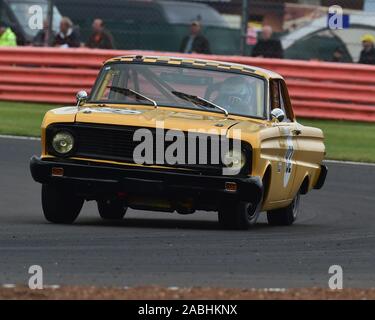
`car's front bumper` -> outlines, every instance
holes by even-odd
[[[172,172],[167,170],[147,168],[114,166],[95,163],[87,163],[50,160],[43,160],[35,156],[31,158],[30,165],[31,174],[35,181],[42,183],[55,183],[64,184],[71,188],[76,192],[91,198],[96,198],[98,195],[118,192],[136,194],[165,195],[179,197],[197,197],[218,202],[227,199],[234,199],[247,202],[258,203],[262,197],[263,187],[260,177],[218,176],[207,175],[177,171]],[[235,183],[237,187],[236,191],[228,191],[226,188],[227,183]],[[52,174],[53,168],[57,168],[60,174],[63,170],[63,174],[58,176]]]

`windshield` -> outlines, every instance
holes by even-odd
[[[124,89],[130,89],[156,102],[158,106],[189,108],[207,110],[205,102],[200,103],[200,99],[186,99],[180,94],[182,93],[204,99],[227,110],[231,114],[241,115],[259,118],[265,118],[265,105],[264,101],[265,87],[265,80],[255,76],[223,71],[215,71],[177,66],[168,66],[137,64],[113,63],[103,67],[97,83],[92,92],[90,103],[106,103],[147,104],[144,99],[140,99],[134,94],[124,94]],[[210,108],[212,112],[223,112],[217,109]],[[181,93],[176,96],[175,92]]]
[[[35,29],[31,29],[29,26],[29,22],[31,15],[29,11],[30,7],[34,5],[39,5],[42,9],[43,15],[43,19],[47,19],[48,7],[48,0],[12,0],[7,2],[8,3],[12,12],[13,12],[17,19],[24,32],[30,36],[35,36],[39,30]],[[61,17],[60,13],[56,7],[54,7],[53,12],[53,30],[56,31],[58,30]]]

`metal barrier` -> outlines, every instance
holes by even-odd
[[[0,48],[0,100],[11,101],[24,101],[63,104],[74,104],[75,94],[79,89],[90,89],[103,62],[108,59],[115,56],[132,54],[181,56],[207,59],[252,65],[272,70],[279,73],[285,77],[295,111],[297,116],[315,118],[375,122],[375,66],[352,64],[341,64],[322,62],[252,58],[248,57],[205,55],[187,55],[175,53],[140,51],[93,50],[81,48],[77,49],[67,49],[21,47],[17,48]]]

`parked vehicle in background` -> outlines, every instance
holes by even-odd
[[[342,57],[341,62],[357,62],[360,57],[360,53],[362,49],[361,38],[364,34],[371,34],[375,35],[375,20],[372,13],[360,12],[357,11],[353,12],[349,12],[350,16],[350,27],[346,29],[342,29],[332,30],[327,27],[327,18],[325,15],[319,18],[313,20],[308,24],[289,33],[282,36],[281,39],[286,58],[291,59],[299,59],[308,60],[313,59],[325,61],[330,61],[334,52],[338,47],[342,52]]]
[[[38,5],[42,8],[44,16],[43,18],[46,19],[48,11],[48,0],[0,0],[0,21],[7,24],[13,31],[17,37],[17,45],[26,45],[31,43],[39,30],[29,28],[29,21],[30,17],[29,8],[34,5]],[[55,6],[53,12],[53,30],[56,31],[58,30],[61,17],[59,10]]]
[[[196,20],[202,24],[202,32],[212,45],[211,52],[217,54],[233,54],[239,52],[240,34],[239,30],[230,28],[224,18],[213,8],[205,4],[186,2],[152,0],[148,1],[120,0],[56,0],[55,3],[63,16],[69,16],[80,28],[82,39],[88,39],[91,32],[92,21],[97,18],[102,19],[111,33],[118,49],[134,49],[179,52],[180,44],[192,22]]]

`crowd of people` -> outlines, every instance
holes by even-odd
[[[48,34],[49,28],[47,19],[44,22],[43,29],[38,32],[34,39],[32,44],[35,46],[50,46],[66,48],[70,47],[72,48],[84,46],[89,48],[110,49],[114,49],[114,42],[111,34],[105,27],[103,20],[99,19],[95,19],[92,24],[92,33],[85,44],[82,43],[79,31],[73,24],[70,18],[66,17],[63,17],[60,22],[60,28],[58,33],[51,36]]]
[[[113,37],[106,27],[103,19],[95,19],[92,24],[92,33],[84,44],[80,35],[79,29],[75,27],[71,19],[67,17],[63,17],[60,22],[59,32],[50,35],[48,21],[44,21],[42,30],[37,33],[32,42],[32,46],[49,46],[65,48],[85,47],[103,49],[114,49],[115,46]],[[273,58],[284,59],[284,52],[280,40],[273,37],[273,31],[271,26],[267,25],[263,27],[258,40],[251,53],[253,57]],[[193,21],[190,26],[189,34],[183,38],[180,47],[180,52],[185,53],[196,53],[209,54],[211,53],[209,40],[201,33],[201,25],[199,21]],[[369,33],[361,37],[362,49],[358,63],[375,65],[375,37]],[[17,46],[17,38],[15,33],[4,23],[0,22],[0,46]],[[331,62],[343,62],[344,52],[343,48],[336,48],[332,56]]]
[[[50,30],[48,20],[43,21],[43,28],[34,36],[31,46],[46,47],[48,46],[66,48],[75,48],[84,46],[89,48],[110,49],[115,49],[113,38],[110,32],[105,27],[103,20],[99,19],[95,19],[92,24],[92,32],[86,43],[82,43],[80,33],[78,28],[76,28],[70,18],[63,16],[60,22],[59,31],[50,35],[48,30]],[[4,23],[0,22],[0,46],[12,47],[17,46],[17,39],[16,35],[9,26]]]
[[[280,40],[273,38],[273,32],[271,26],[263,26],[261,34],[261,38],[257,42],[253,49],[252,54],[253,57],[275,58],[282,59],[284,55],[283,49]],[[375,38],[372,34],[367,34],[361,37],[362,49],[358,63],[363,64],[368,64],[375,65]],[[333,53],[331,61],[334,62],[344,62],[345,53],[343,48],[337,47]]]
[[[59,31],[50,35],[48,30],[50,30],[48,20],[44,20],[42,29],[35,36],[31,44],[32,46],[45,47],[51,47],[72,48],[83,47],[103,49],[115,49],[114,39],[111,33],[106,28],[103,19],[95,19],[92,24],[92,32],[86,42],[82,42],[79,30],[73,23],[69,17],[62,17],[60,22]],[[190,31],[188,35],[182,39],[180,50],[185,53],[201,53],[210,54],[211,52],[208,39],[201,33],[201,25],[199,21],[193,21],[190,27]],[[17,46],[17,39],[16,35],[9,26],[4,23],[0,22],[0,46],[5,46],[12,47]]]

